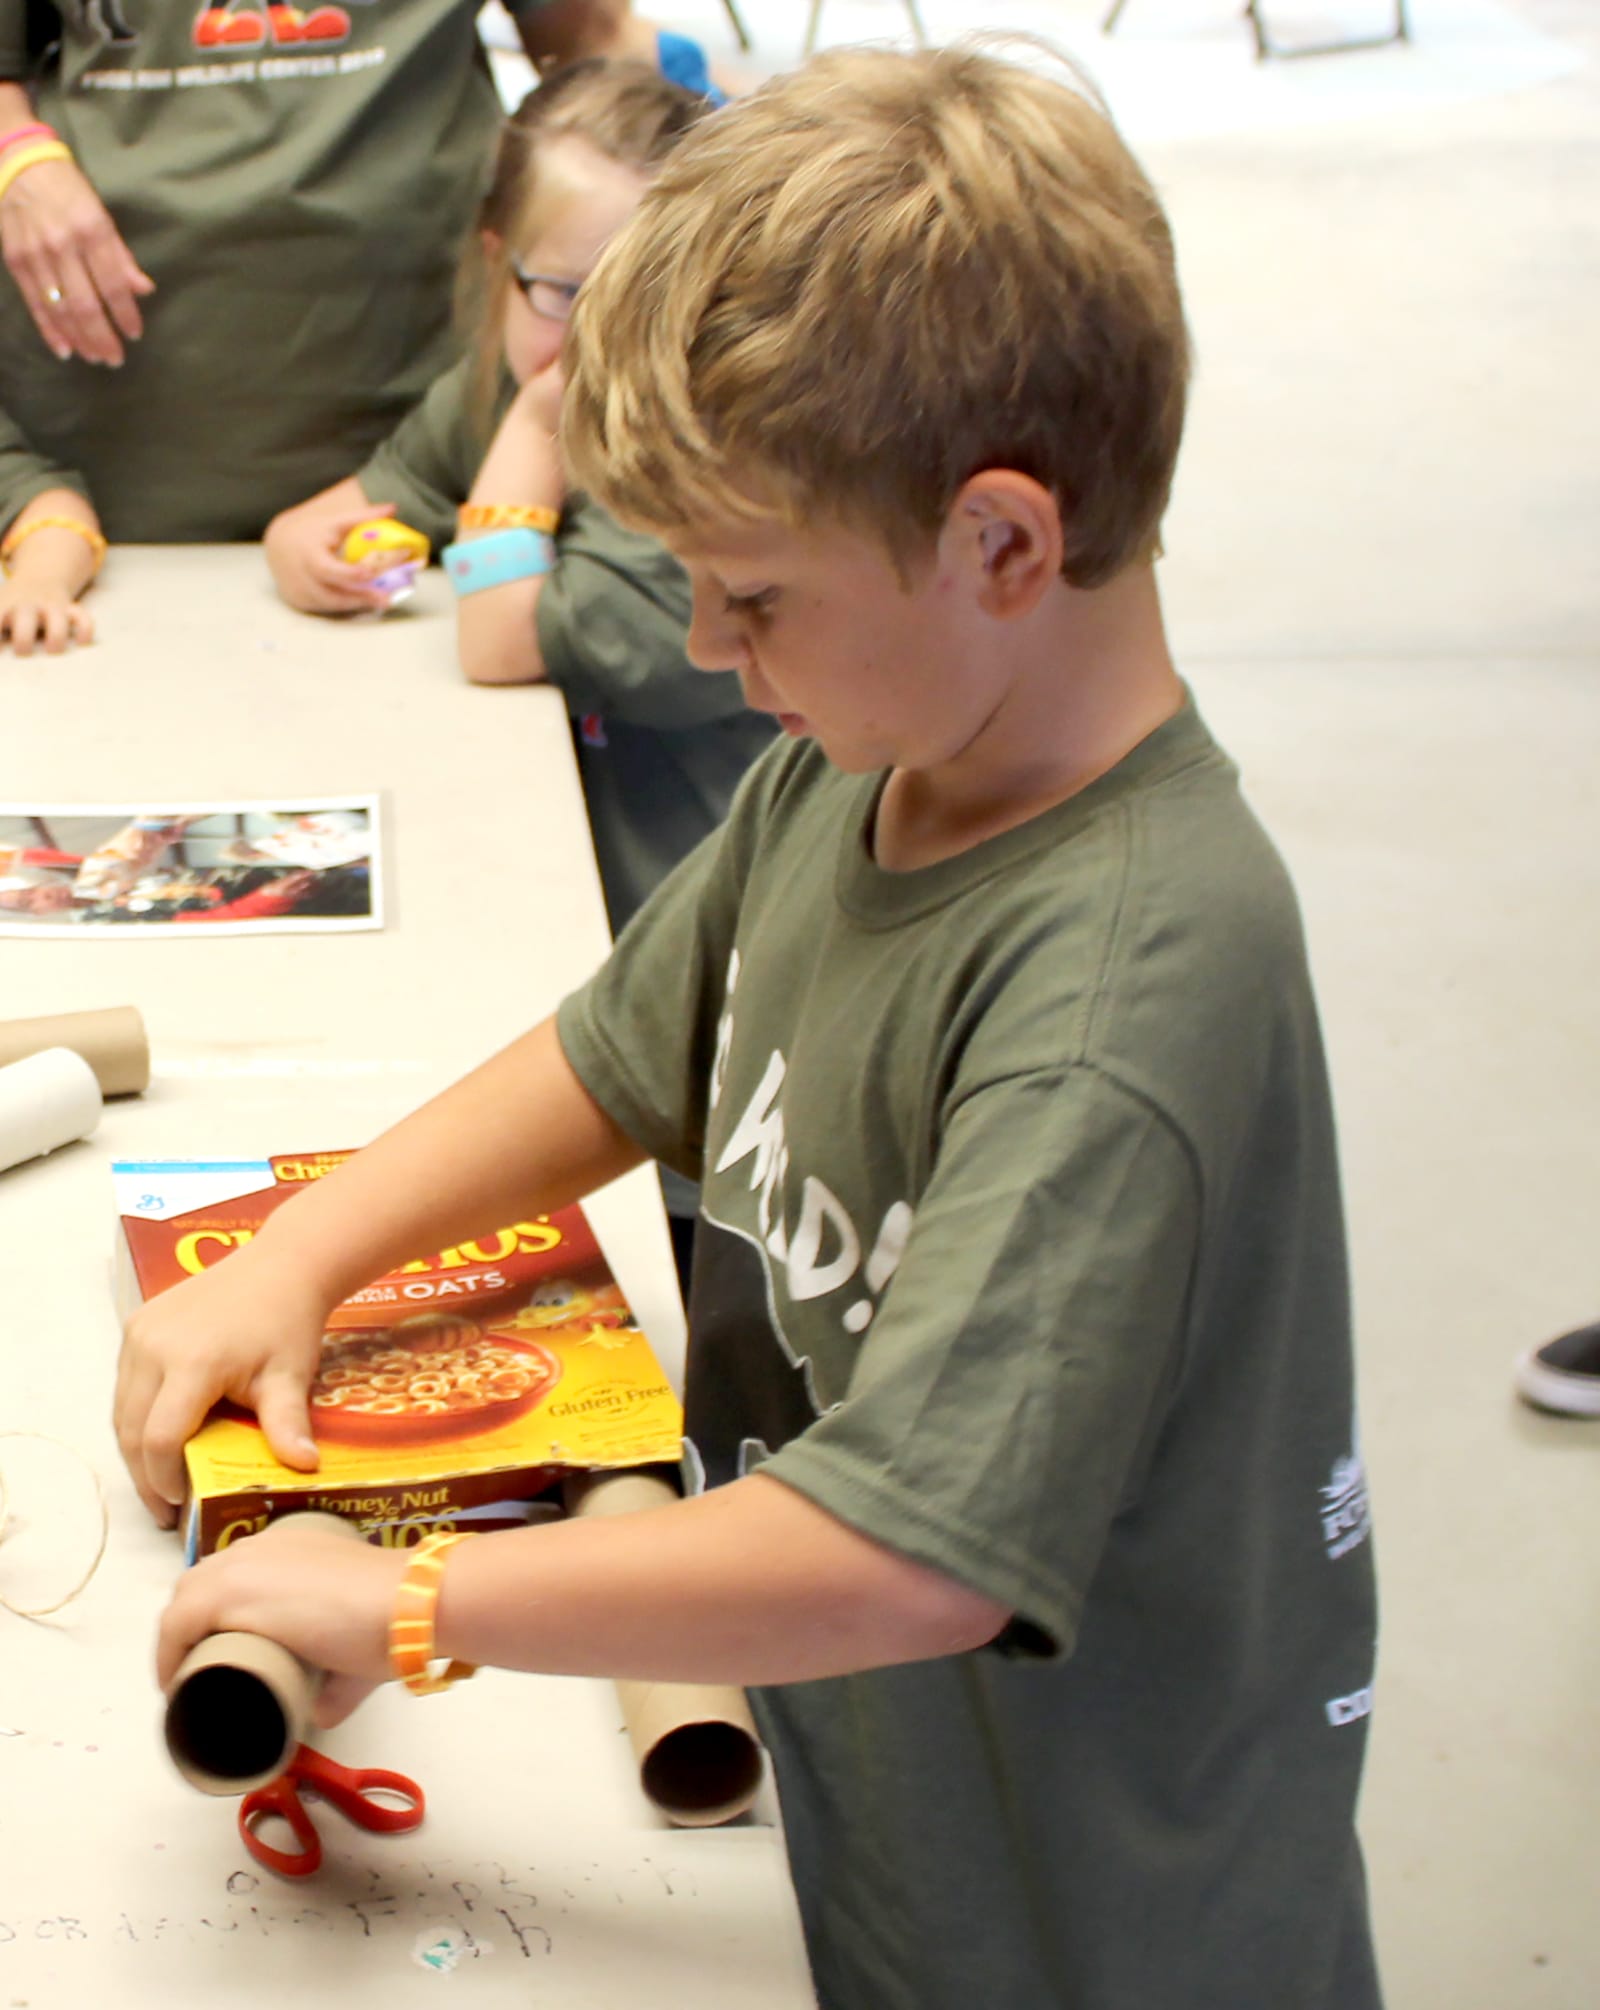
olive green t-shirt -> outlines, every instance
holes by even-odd
[[[195,0],[77,0],[59,11],[60,56],[38,82],[38,112],[68,143],[157,291],[142,303],[145,331],[120,370],[56,360],[43,345],[10,278],[0,272],[0,527],[37,492],[64,479],[89,494],[112,540],[175,541],[257,538],[273,514],[338,480],[389,431],[454,353],[450,324],[455,269],[487,175],[501,112],[476,30],[477,0],[351,0],[349,5],[202,10]],[[24,0],[0,0],[0,78],[28,76]]]
[[[561,689],[573,719],[575,745],[612,930],[620,931],[668,872],[721,822],[749,765],[776,735],[772,719],[746,709],[736,675],[698,671],[684,655],[691,606],[688,576],[659,542],[625,529],[580,492],[568,500],[555,536],[557,563],[538,596],[537,638],[549,681]],[[474,363],[465,358],[444,374],[356,475],[364,494],[375,503],[392,502],[400,518],[429,537],[436,552],[453,537],[456,518],[515,387],[502,372],[485,400],[474,396]]]
[[[778,747],[755,768],[725,825],[666,886],[558,1020],[565,1052],[598,1102],[654,1155],[703,1180],[686,1397],[693,1466],[714,1485],[759,1467],[873,1538],[990,1596],[1015,1616],[992,1648],[919,1665],[769,1689],[759,1695],[820,2002],[834,2010],[1376,2010],[1378,1999],[1353,1820],[1371,1692],[1375,1613],[1363,1467],[1355,1433],[1344,1237],[1325,1067],[1293,891],[1192,703],[1095,784],[1028,823],[927,869],[895,875],[875,866],[869,842],[880,778],[842,776],[810,744]]]

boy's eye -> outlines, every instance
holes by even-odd
[[[777,588],[769,587],[745,594],[725,593],[725,609],[727,613],[752,618],[761,618],[769,613],[776,598]]]

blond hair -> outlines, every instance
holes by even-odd
[[[503,125],[488,188],[477,216],[477,231],[492,233],[499,247],[490,255],[475,234],[463,262],[459,312],[475,339],[475,397],[481,429],[487,430],[494,389],[502,368],[504,310],[512,282],[511,259],[537,239],[570,190],[560,172],[542,172],[543,151],[557,140],[579,139],[608,161],[648,174],[655,171],[681,136],[711,108],[709,100],[672,82],[643,62],[590,58],[551,72],[527,94]]]
[[[1155,547],[1181,437],[1189,352],[1168,225],[1155,194],[1097,100],[1064,84],[968,46],[915,54],[833,51],[708,120],[679,147],[584,287],[568,336],[562,443],[573,477],[616,514],[662,533],[725,513],[802,522],[819,511],[877,531],[902,566],[929,548],[963,482],[985,467],[1017,468],[1049,488],[1062,511],[1067,581],[1094,587]]]

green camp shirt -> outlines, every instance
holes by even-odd
[[[89,494],[114,542],[255,539],[275,513],[338,480],[385,435],[450,358],[453,275],[486,178],[501,112],[476,31],[477,0],[354,0],[346,6],[200,8],[191,0],[83,0],[60,11],[61,58],[39,80],[38,112],[68,143],[157,290],[141,304],[146,330],[117,371],[51,356],[6,275],[0,286],[0,526],[64,472]],[[0,76],[27,75],[23,0],[0,0]],[[209,41],[205,22],[227,22],[228,42]]]
[[[569,497],[555,536],[557,564],[540,591],[536,615],[538,643],[548,679],[561,690],[574,721],[576,749],[611,925],[618,933],[669,871],[720,823],[747,768],[775,736],[774,721],[746,709],[736,675],[699,672],[684,655],[691,603],[687,575],[660,543],[624,528],[581,493]],[[474,397],[474,362],[465,358],[437,379],[420,403],[356,474],[364,494],[375,503],[392,502],[400,518],[427,535],[437,551],[454,536],[455,521],[515,387],[502,372],[486,403]]]
[[[1377,2010],[1354,1814],[1370,1699],[1375,1619],[1365,1484],[1355,1431],[1342,1215],[1324,1061],[1292,889],[1191,703],[1094,785],[1022,826],[924,870],[892,875],[874,865],[869,842],[880,779],[839,775],[810,744],[778,747],[753,771],[724,828],[664,889],[558,1021],[565,1052],[598,1102],[652,1153],[703,1181],[686,1398],[693,1464],[711,1485],[759,1468],[875,1539],[1000,1601],[1015,1615],[992,1649],[903,1668],[772,1688],[759,1696],[821,2004],[842,2010]]]

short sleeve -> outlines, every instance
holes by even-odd
[[[1113,1519],[1131,1507],[1179,1365],[1201,1213],[1197,1173],[1186,1145],[1164,1116],[1099,1071],[1084,1066],[999,1080],[964,1101],[949,1122],[903,1258],[867,1335],[845,1397],[761,1467],[864,1533],[1006,1605],[1015,1616],[1001,1647],[1046,1656],[1071,1652],[1083,1603]]]
[[[569,511],[556,538],[557,563],[539,595],[536,618],[539,648],[548,679],[561,689],[573,716],[595,713],[627,724],[654,730],[685,730],[731,717],[745,709],[737,676],[696,670],[685,655],[692,599],[687,575],[661,544],[623,528],[587,499],[579,498]]]
[[[466,499],[504,406],[491,402],[481,423],[474,420],[473,380],[475,361],[469,355],[436,380],[423,397],[355,475],[363,492],[373,503],[392,502],[399,518],[428,537],[435,555],[455,537],[459,505]]]
[[[0,537],[21,511],[36,496],[54,488],[66,488],[88,498],[88,487],[81,473],[35,451],[15,422],[0,410]]]
[[[556,1025],[564,1054],[596,1102],[649,1154],[695,1182],[701,1177],[706,1111],[742,899],[760,830],[784,773],[785,744],[778,743],[746,774],[725,821],[671,872],[622,931],[610,956],[591,980],[561,1004]]]

